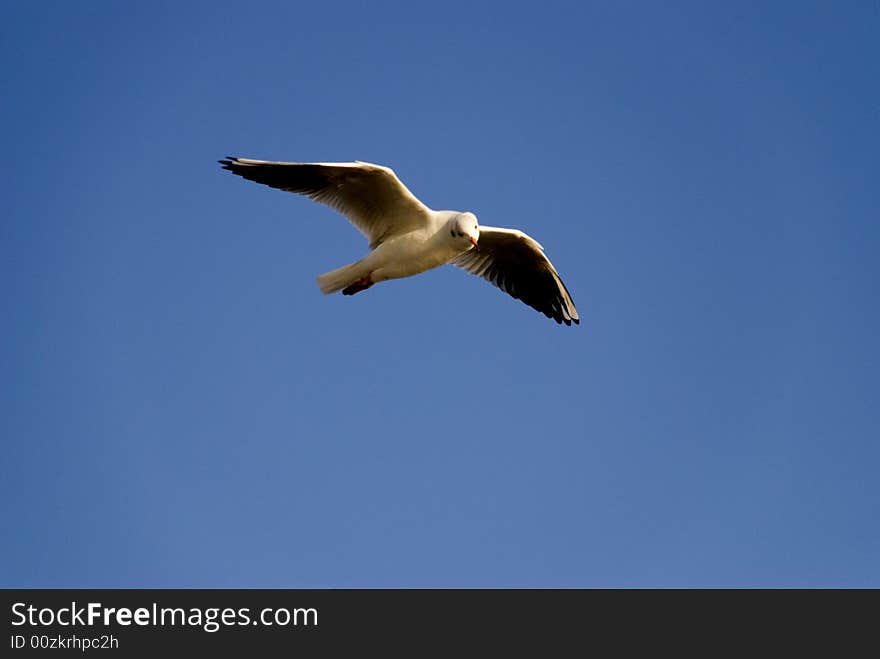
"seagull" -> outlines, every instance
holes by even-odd
[[[431,210],[411,193],[389,167],[365,162],[313,163],[265,161],[230,156],[218,161],[223,168],[246,179],[278,189],[304,195],[341,213],[368,238],[371,251],[362,259],[318,276],[317,283],[324,295],[340,291],[345,295],[353,295],[385,280],[408,277],[448,263],[487,280],[506,293],[561,324],[579,324],[579,317],[571,296],[539,243],[522,231],[480,225],[472,212]]]

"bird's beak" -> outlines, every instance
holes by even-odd
[[[475,238],[471,236],[470,239],[470,241],[474,247],[477,247],[478,243],[478,240]]]

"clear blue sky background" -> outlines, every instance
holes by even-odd
[[[7,586],[256,587],[427,586],[880,586],[878,207],[880,203],[880,7],[876,2],[268,3],[15,3],[4,3],[0,39],[2,78],[2,450],[0,584]],[[364,160],[387,164],[431,207],[473,210],[484,224],[519,227],[542,241],[578,304],[582,325],[563,328],[480,280],[448,267],[351,297],[320,295],[314,276],[362,256],[367,244],[340,216],[305,199],[240,180],[215,164],[225,154],[284,160]]]

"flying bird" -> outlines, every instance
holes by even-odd
[[[432,210],[414,196],[388,167],[359,161],[347,163],[305,163],[264,161],[231,157],[219,161],[223,168],[246,179],[275,188],[304,195],[341,213],[368,238],[371,251],[363,259],[318,276],[317,283],[323,294],[341,292],[345,295],[353,295],[385,280],[407,277],[449,263],[487,280],[503,291],[561,324],[579,323],[579,317],[571,296],[538,242],[520,230],[479,225],[476,216],[470,212]]]

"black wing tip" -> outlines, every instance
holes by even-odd
[[[577,326],[581,323],[578,317],[574,317],[569,314],[568,317],[562,316],[556,317],[557,323],[563,323],[567,326],[571,326],[573,324]]]
[[[230,156],[226,156],[226,157],[217,161],[221,165],[223,169],[230,171],[236,172],[236,168],[242,168],[248,166],[244,163],[242,163],[240,157]]]
[[[567,326],[575,325],[579,325],[580,323],[579,317],[572,315],[571,311],[566,310],[564,316],[563,314],[559,314],[556,319],[559,324],[563,323]]]
[[[560,297],[548,302],[544,300],[526,299],[509,291],[505,291],[515,299],[519,300],[553,320],[559,325],[571,326],[572,324],[579,325],[579,318],[572,314],[572,310],[569,310],[564,300]],[[574,314],[578,313],[574,310]]]
[[[548,304],[544,301],[537,301],[532,295],[521,295],[519,291],[493,281],[491,282],[499,288],[513,299],[520,301],[539,312],[560,325],[572,326],[572,323],[579,325],[579,318],[571,317],[570,313],[563,314],[561,310],[565,304],[563,298],[558,298],[553,302]]]

